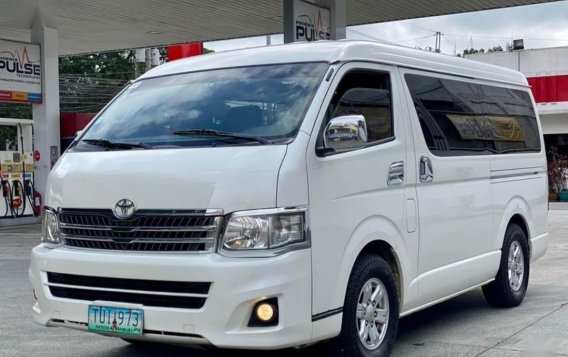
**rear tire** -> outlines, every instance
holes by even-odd
[[[399,307],[397,290],[393,272],[387,262],[379,256],[368,254],[359,258],[354,267],[348,284],[343,312],[342,332],[330,345],[332,354],[337,356],[360,357],[384,357],[389,356],[393,348],[397,333],[399,317]]]
[[[483,292],[485,297],[489,304],[498,307],[515,307],[521,304],[527,292],[530,269],[530,260],[527,237],[523,229],[518,225],[513,223],[507,228],[504,239],[501,258],[500,267],[495,280],[491,283],[483,287]]]

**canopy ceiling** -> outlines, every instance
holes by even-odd
[[[283,0],[240,0],[236,1],[218,0],[62,0],[0,0],[0,38],[4,39],[29,42],[33,8],[32,2],[38,2],[51,11],[50,21],[59,29],[61,55],[146,47],[194,41],[208,41],[279,33],[283,31]],[[351,0],[347,0],[347,25],[354,25],[500,8],[548,2],[539,0]]]

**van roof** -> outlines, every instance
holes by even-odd
[[[512,84],[527,86],[527,80],[522,73],[506,68],[448,55],[394,45],[365,41],[342,40],[340,41],[322,41],[307,43],[297,43],[244,49],[214,53],[173,61],[160,66],[144,74],[141,79],[175,74],[241,66],[245,66],[322,61],[332,63],[358,61],[392,64],[399,66],[462,76]]]

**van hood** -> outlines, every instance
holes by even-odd
[[[156,150],[142,150],[87,152],[68,152],[61,157],[49,176],[46,192],[46,205],[53,208],[70,208],[113,209],[120,199],[131,199],[136,205],[137,209],[222,209],[227,213],[239,210],[275,207],[278,172],[287,150],[286,145],[268,145],[264,146],[201,148]]]

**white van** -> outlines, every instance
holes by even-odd
[[[545,152],[538,115],[525,77],[517,72],[463,59],[394,46],[358,41],[341,41],[266,47],[207,55],[162,65],[139,78],[106,107],[59,161],[49,177],[45,207],[43,242],[33,249],[30,276],[37,302],[33,307],[34,319],[42,325],[68,327],[121,338],[134,343],[147,341],[211,345],[224,348],[271,349],[298,347],[333,338],[332,351],[351,356],[388,356],[395,342],[399,318],[481,286],[491,305],[511,307],[521,304],[527,290],[530,263],[543,255],[547,247],[547,184]]]

